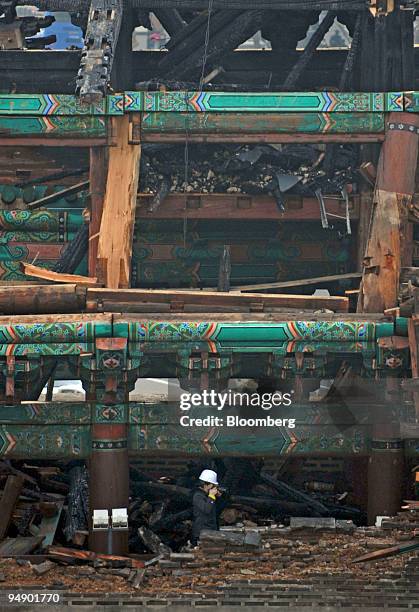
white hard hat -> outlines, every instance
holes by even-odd
[[[204,469],[201,473],[198,479],[204,482],[209,483],[216,485],[218,485],[217,478],[217,474],[215,471],[208,469]]]

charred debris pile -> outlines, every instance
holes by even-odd
[[[284,207],[283,194],[287,193],[308,196],[327,194],[341,194],[342,190],[355,191],[358,174],[358,146],[349,144],[323,145],[296,144],[276,145],[164,145],[150,145],[143,146],[143,151],[140,188],[143,193],[153,194],[161,203],[168,193],[240,193],[252,195],[264,194],[274,196],[280,209]]]
[[[82,550],[88,547],[87,536],[89,513],[87,468],[83,462],[60,463],[14,462],[2,461],[0,465],[0,531],[0,557],[46,552],[52,545]],[[225,491],[218,504],[219,526],[237,528],[253,528],[261,526],[288,525],[291,517],[313,517],[349,520],[361,525],[366,521],[363,512],[351,503],[351,488],[343,475],[336,480],[326,478],[321,482],[293,482],[289,475],[273,476],[263,469],[263,461],[231,458],[215,461]],[[198,460],[190,463],[178,478],[155,478],[142,471],[135,464],[131,464],[129,520],[130,551],[137,554],[177,552],[189,542],[191,534],[192,498],[200,471],[205,464]]]

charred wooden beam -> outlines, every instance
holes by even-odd
[[[52,194],[36,200],[28,205],[28,209],[32,210],[41,208],[55,202],[61,198],[76,194],[80,192],[89,188],[89,181],[84,181],[68,188],[59,191]]]
[[[189,24],[170,40],[167,46],[169,53],[165,54],[159,63],[158,68],[163,73],[170,71],[175,66],[179,65],[190,56],[192,52],[199,50],[203,53],[208,22],[207,15],[199,15],[189,23]],[[232,20],[240,15],[240,11],[226,13],[225,11],[216,11],[213,14],[209,23],[209,33],[210,41],[219,32],[224,28],[230,24]]]
[[[180,31],[187,26],[187,22],[183,19],[177,9],[168,9],[162,8],[153,12],[156,16],[164,28],[168,33],[171,37]]]
[[[306,68],[329,29],[333,24],[337,14],[329,11],[319,25],[306,46],[302,55],[297,62],[284,82],[283,86],[283,90],[288,91],[286,90],[292,91],[295,87],[301,75]]]
[[[366,8],[367,4],[365,0],[261,0],[257,3],[258,9],[286,10],[294,11],[299,10],[343,10],[347,11],[356,10],[362,10]],[[125,0],[126,5],[133,8],[149,9],[152,10],[161,8],[168,9],[183,9],[206,10],[208,7],[208,0]],[[55,10],[75,12],[79,12],[85,9],[86,0],[31,0],[30,4],[37,7],[42,10],[46,10],[51,11]],[[256,7],[254,0],[213,0],[214,8],[231,9],[239,9],[243,10]],[[28,0],[18,0],[17,5],[24,5],[28,3]]]
[[[222,255],[220,259],[219,267],[218,290],[220,292],[230,292],[231,277],[231,247],[228,245],[224,245]]]
[[[201,46],[193,52],[179,65],[174,66],[167,74],[168,78],[184,78],[191,75],[195,75],[203,71],[205,67],[209,70],[214,67],[227,52],[232,51],[258,31],[261,26],[261,15],[260,11],[244,11],[238,15],[236,19],[229,21],[228,26],[215,32],[214,37],[210,37],[208,45],[204,48]]]
[[[86,298],[86,287],[79,286],[75,284],[67,285],[40,285],[4,286],[0,287],[0,312],[3,314],[25,314],[66,312],[71,313],[84,309]]]
[[[114,56],[122,22],[123,0],[92,0],[85,37],[85,44],[82,54],[80,66],[76,82],[76,93],[87,102],[93,102],[100,101],[107,92],[109,84]]]
[[[259,0],[256,6],[260,9],[293,10],[362,10],[366,8],[366,2],[362,0],[279,0]],[[174,8],[204,10],[208,8],[208,0],[127,0],[132,7],[139,8],[148,8],[153,11],[156,8]],[[213,4],[214,8],[247,10],[255,7],[255,0],[213,0]]]
[[[363,28],[364,15],[359,14],[357,18],[354,33],[352,39],[351,47],[348,53],[342,73],[339,86],[339,91],[350,91],[353,86],[353,80],[356,63],[357,58],[361,49],[361,39]]]
[[[87,223],[84,223],[78,230],[76,235],[72,241],[68,243],[54,267],[54,272],[65,274],[73,274],[81,263],[88,251],[89,239],[89,227]]]

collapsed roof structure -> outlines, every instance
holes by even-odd
[[[0,1],[0,309],[0,453],[9,459],[89,460],[91,508],[128,507],[130,456],[289,457],[296,462],[319,456],[343,458],[351,479],[369,483],[355,500],[373,522],[377,515],[395,514],[405,493],[405,477],[418,459],[419,374],[417,339],[417,168],[419,123],[418,50],[413,43],[417,2],[392,0],[260,0],[257,4],[242,0],[38,0],[30,3],[42,11],[67,10],[84,32],[85,48],[50,51],[32,45],[34,34],[47,25],[43,14],[19,18],[17,8],[25,2]],[[137,380],[149,377],[178,378],[185,390],[226,389],[232,378],[253,378],[262,389],[292,392],[296,428],[291,431],[248,427],[184,430],[178,404],[129,401]],[[133,28],[151,28],[150,13],[155,15],[170,37],[163,50],[132,51]],[[52,402],[53,379],[81,379],[86,393],[86,402]],[[336,19],[350,31],[351,47],[318,49]],[[237,49],[259,31],[272,47],[269,51]],[[98,553],[106,550],[106,536],[92,530],[89,546]],[[115,535],[114,552],[127,553],[127,534]],[[200,419],[210,415],[211,409],[201,405],[193,411]],[[38,402],[43,386],[49,385],[48,402]],[[298,46],[311,25],[313,33],[304,48]],[[231,414],[240,417],[240,409],[231,405]]]

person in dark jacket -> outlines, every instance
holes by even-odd
[[[216,500],[221,494],[218,488],[217,474],[212,470],[204,469],[199,478],[200,484],[198,489],[193,496],[193,521],[191,542],[193,546],[197,545],[201,531],[204,530],[218,530],[218,525],[216,505]]]

